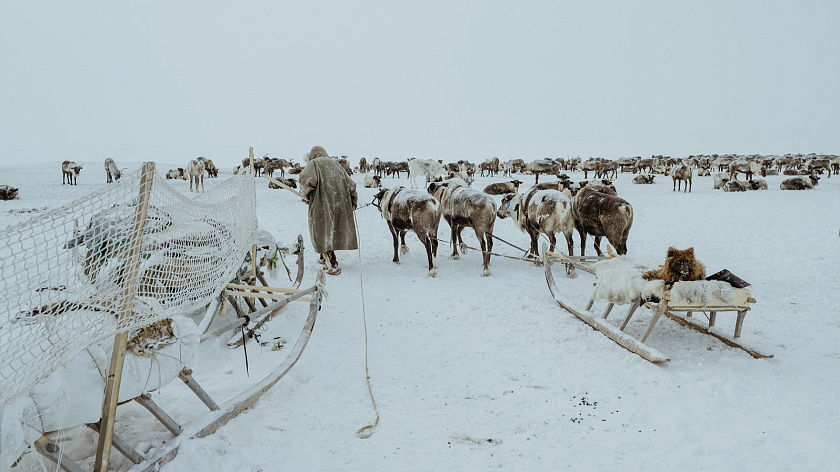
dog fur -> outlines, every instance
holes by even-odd
[[[671,286],[678,281],[686,281],[705,280],[706,275],[705,270],[705,266],[696,259],[693,246],[683,250],[679,250],[673,247],[669,247],[664,265],[659,266],[659,268],[645,272],[642,277],[646,280],[651,280],[660,279],[665,281],[667,288]]]

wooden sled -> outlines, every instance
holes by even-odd
[[[230,284],[225,289],[224,296],[230,298],[241,296],[259,300],[259,294],[272,301],[248,314],[240,312],[239,306],[231,301],[240,316],[233,321],[201,335],[201,343],[252,324],[252,328],[246,328],[242,332],[251,334],[287,304],[293,301],[309,300],[309,311],[302,330],[285,360],[259,382],[228,401],[220,404],[215,401],[209,393],[204,390],[192,376],[192,372],[188,367],[182,370],[179,377],[210,411],[205,415],[181,426],[153,401],[152,395],[148,392],[132,400],[143,406],[176,437],[169,441],[151,457],[145,457],[131,447],[116,434],[111,435],[111,444],[135,465],[130,469],[136,471],[153,472],[176,457],[183,438],[202,438],[214,433],[229,421],[248,408],[287,374],[300,358],[310,338],[321,304],[324,288],[324,270],[319,270],[314,286],[301,290]],[[55,463],[65,472],[82,472],[80,466],[74,462],[47,436],[43,436],[34,445],[37,451]],[[87,425],[99,433],[99,422]],[[249,339],[248,335],[236,338],[241,341]],[[252,290],[267,292],[255,294]],[[279,297],[278,293],[288,293]]]
[[[773,355],[763,354],[756,349],[746,345],[739,340],[746,312],[750,310],[750,303],[755,302],[748,289],[736,289],[736,299],[729,304],[717,299],[710,303],[692,303],[685,300],[670,300],[670,293],[666,293],[660,303],[644,302],[639,298],[631,304],[619,328],[606,320],[615,304],[609,303],[604,312],[599,316],[590,312],[594,303],[591,299],[585,309],[581,311],[574,308],[562,295],[556,285],[551,266],[551,262],[558,262],[594,274],[590,261],[596,261],[600,258],[587,258],[571,257],[548,251],[547,245],[543,243],[542,256],[548,287],[555,300],[564,308],[623,347],[652,363],[666,362],[671,359],[644,343],[663,314],[667,317],[685,326],[714,337],[732,347],[740,348],[756,358],[772,358]],[[639,340],[623,331],[635,312],[642,304],[653,310],[654,314],[644,335]],[[717,312],[731,311],[738,312],[734,336],[729,336],[714,327]],[[691,316],[693,312],[709,312],[709,326],[705,327],[693,320]]]

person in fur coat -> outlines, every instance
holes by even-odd
[[[313,247],[320,255],[320,262],[325,264],[328,275],[338,275],[341,271],[335,255],[335,250],[352,250],[359,249],[353,212],[357,205],[358,196],[355,183],[338,162],[329,156],[322,146],[314,146],[308,156],[308,162],[299,177],[300,192],[309,200],[308,221],[310,236]]]

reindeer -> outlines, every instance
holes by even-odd
[[[590,171],[594,173],[597,178],[599,174],[598,169],[601,164],[598,160],[590,159],[579,164],[579,170],[584,171],[584,178],[587,179]]]
[[[413,158],[408,160],[409,181],[412,189],[418,188],[416,181],[419,176],[423,176],[425,181],[428,182],[435,178],[445,175],[445,168],[441,161],[430,159],[417,159]]]
[[[204,172],[205,171],[204,164],[200,160],[197,159],[189,161],[187,167],[186,174],[190,181],[190,191],[193,192],[193,182],[195,182],[195,192],[199,192],[199,181],[201,184],[201,192],[204,192],[204,184],[203,186]]]
[[[654,184],[654,179],[655,175],[651,174],[641,174],[636,176],[632,180],[632,184]]]
[[[83,166],[70,161],[63,161],[62,166],[62,184],[65,185],[65,177],[68,184],[72,185],[76,185],[77,176],[80,172]]]
[[[560,165],[555,161],[548,159],[542,159],[533,161],[525,165],[525,170],[532,172],[535,176],[535,184],[539,183],[538,180],[540,174],[548,174],[555,175],[559,173]]]
[[[630,203],[615,195],[608,195],[609,188],[595,184],[588,184],[572,197],[572,210],[576,228],[580,234],[581,244],[581,256],[585,255],[585,244],[587,234],[594,235],[594,247],[598,256],[602,255],[600,244],[601,239],[604,235],[620,256],[627,253],[626,243],[633,220],[633,210]]]
[[[808,161],[806,165],[806,168],[809,174],[814,174],[821,173],[824,169],[828,174],[829,179],[832,174],[832,160],[827,158],[816,158]]]
[[[819,177],[814,174],[803,177],[796,177],[785,179],[780,185],[781,190],[813,190],[818,183]]]
[[[744,173],[746,181],[752,179],[752,174],[757,173],[764,176],[764,169],[760,164],[743,159],[735,160],[729,163],[728,167],[729,173],[729,180],[736,180],[738,173]]]
[[[293,188],[297,188],[296,180],[295,179],[291,179],[279,178],[280,179],[276,179],[288,187]],[[275,182],[269,181],[268,186],[271,189],[277,189],[281,188],[281,186],[274,183]]]
[[[201,161],[204,165],[205,169],[208,173],[208,177],[218,177],[218,170],[214,164],[211,160],[204,157],[198,157],[197,160]]]
[[[375,175],[381,177],[379,178],[384,177],[384,174],[385,168],[381,160],[377,157],[375,157],[372,162],[371,166],[373,170]]]
[[[379,209],[387,223],[393,239],[394,253],[393,262],[399,264],[399,252],[405,253],[409,251],[404,239],[407,231],[413,231],[425,246],[428,262],[428,277],[437,277],[437,271],[434,262],[438,246],[437,233],[441,215],[440,206],[436,198],[421,190],[407,189],[401,185],[393,189],[382,189],[374,196],[374,203]]]
[[[0,185],[0,200],[12,200],[17,198],[18,196],[19,189],[12,187],[8,185]]]
[[[253,162],[255,172],[255,176],[259,176],[264,169],[264,164],[268,159],[267,155],[263,158],[255,158]],[[242,160],[242,164],[243,168],[250,167],[250,157]]]
[[[640,158],[636,160],[633,169],[633,174],[644,172],[646,169],[648,173],[652,173],[655,162],[653,158]]]
[[[509,193],[517,193],[519,188],[522,182],[516,179],[511,181],[505,182],[501,182],[490,184],[484,188],[483,192],[490,195],[503,195]]]
[[[118,181],[121,177],[121,173],[117,166],[112,158],[106,158],[104,164],[106,172],[106,183],[111,183],[114,181]]]
[[[619,167],[619,162],[615,161],[608,161],[606,162],[598,162],[596,169],[596,178],[610,178],[611,174],[615,178],[617,178]],[[585,176],[586,179],[586,173]]]
[[[464,227],[472,227],[479,241],[483,255],[483,269],[482,276],[489,276],[490,253],[493,245],[492,234],[496,216],[496,205],[491,196],[452,181],[447,181],[440,183],[432,182],[428,188],[428,193],[434,196],[440,202],[443,216],[451,228],[451,242],[453,250],[451,258],[458,259],[458,244],[464,245],[460,234]]]
[[[500,207],[496,214],[500,218],[504,219],[510,215],[521,231],[528,233],[531,239],[531,246],[528,254],[534,258],[538,257],[538,242],[539,234],[544,234],[549,238],[550,246],[550,251],[554,251],[556,240],[555,233],[563,233],[566,239],[568,248],[568,254],[573,256],[573,240],[574,220],[571,210],[571,201],[568,195],[558,190],[545,190],[531,189],[527,194],[509,193],[503,196]]]
[[[381,188],[381,177],[374,175],[365,175],[364,182],[364,188]]]
[[[678,190],[678,185],[680,188],[684,181],[686,186],[683,192],[690,192],[692,185],[692,169],[685,165],[681,165],[673,168],[672,167],[671,174],[674,184],[673,192]]]

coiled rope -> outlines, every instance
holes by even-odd
[[[359,247],[358,251],[360,283],[360,288],[363,316],[363,321],[365,336],[365,364],[366,380],[369,394],[376,417],[374,422],[363,427],[356,431],[356,435],[361,439],[366,439],[372,436],[379,422],[380,418],[375,399],[373,395],[370,380],[368,356],[368,333],[366,321],[366,312],[365,307],[362,269],[361,246],[361,241],[355,209],[353,213]]]

